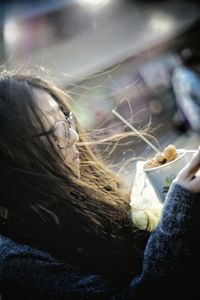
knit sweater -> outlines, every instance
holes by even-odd
[[[143,269],[140,275],[134,278],[128,289],[128,294],[130,299],[138,300],[149,299],[170,299],[173,295],[177,295],[179,300],[181,294],[181,299],[196,299],[199,293],[200,271],[200,248],[198,239],[200,236],[200,193],[191,193],[179,185],[174,185],[171,189],[168,194],[160,221],[158,225],[151,235],[149,239],[145,250],[143,264]]]
[[[166,201],[161,219],[158,225],[149,238],[144,255],[144,262],[141,274],[134,278],[130,285],[124,286],[125,293],[118,295],[117,291],[111,289],[105,279],[97,274],[90,274],[85,270],[57,259],[44,252],[39,249],[17,243],[6,237],[1,236],[0,241],[0,291],[4,300],[25,299],[56,299],[74,300],[89,299],[115,300],[120,299],[148,299],[152,296],[156,299],[168,299],[163,296],[170,294],[174,288],[178,290],[182,281],[189,286],[193,284],[199,277],[199,271],[197,267],[194,270],[195,264],[200,265],[198,261],[198,253],[199,249],[196,245],[196,236],[199,232],[198,220],[198,216],[200,209],[200,194],[192,194],[181,186],[176,185],[171,188]]]
[[[1,236],[0,243],[0,259],[1,263],[0,268],[0,290],[4,300],[7,299],[11,300],[44,299],[94,299],[118,299],[111,297],[115,294],[113,290],[109,289],[107,283],[98,274],[90,274],[76,266],[73,266],[51,256],[47,253],[35,248],[25,245],[16,243],[10,239]]]

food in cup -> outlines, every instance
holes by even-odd
[[[177,157],[178,156],[176,147],[174,145],[170,144],[165,148],[163,152],[158,152],[152,159],[148,159],[144,165],[143,168],[146,169],[158,167],[172,161],[176,159]]]
[[[168,145],[163,152],[156,154],[153,158],[149,160],[144,163],[143,170],[147,178],[151,184],[160,202],[164,203],[166,195],[173,181],[176,177],[178,173],[187,163],[186,151],[183,149],[178,149],[173,145]]]

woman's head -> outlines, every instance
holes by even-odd
[[[34,207],[34,201],[29,193],[38,194],[42,193],[41,181],[55,181],[67,174],[75,175],[79,175],[79,153],[76,146],[79,137],[74,126],[73,114],[72,114],[66,97],[59,89],[52,86],[43,80],[33,76],[10,74],[6,73],[1,75],[0,80],[0,151],[1,183],[1,201],[0,205],[11,209],[9,210],[23,209],[23,194],[25,194],[27,205]],[[16,197],[22,197],[21,203],[16,201]],[[15,194],[15,202],[13,198]],[[35,188],[35,193],[32,192]]]
[[[62,246],[55,243],[56,238],[62,237],[62,242],[67,243],[63,256],[68,258],[75,253],[82,256],[82,263],[98,265],[99,270],[110,270],[110,261],[116,266],[116,257],[120,256],[122,270],[124,266],[123,255],[129,266],[129,258],[135,250],[131,248],[129,241],[138,235],[133,235],[134,228],[131,219],[129,201],[129,193],[120,188],[121,181],[108,167],[96,153],[91,142],[87,140],[76,119],[76,129],[74,126],[71,112],[70,99],[65,92],[44,80],[37,77],[24,75],[2,74],[0,80],[0,207],[7,211],[0,222],[0,233],[22,240],[30,239],[32,243],[42,247],[56,255],[60,255]],[[103,263],[98,259],[106,249],[108,260]]]
[[[78,135],[75,128],[72,128],[74,124],[73,115],[70,111],[70,108],[62,102],[64,98],[57,94],[55,89],[52,88],[46,83],[40,79],[26,76],[3,76],[0,81],[0,95],[1,107],[0,111],[1,117],[1,127],[0,127],[2,150],[7,148],[5,154],[11,162],[13,156],[13,163],[17,163],[17,160],[25,159],[26,155],[23,151],[32,151],[33,149],[42,147],[46,150],[52,150],[52,153],[60,156],[66,165],[74,164],[75,159],[76,161],[75,165],[77,168],[78,154],[75,144],[78,140]],[[15,147],[22,151],[17,152]],[[30,157],[27,158],[30,162]],[[9,156],[12,152],[14,153],[10,156]]]
[[[9,74],[2,74],[0,81],[0,165],[1,169],[0,206],[5,207],[10,212],[25,218],[25,211],[33,210],[45,218],[51,217],[54,213],[50,213],[55,203],[62,203],[66,206],[70,216],[77,215],[84,223],[88,219],[86,226],[91,226],[92,230],[105,230],[110,214],[114,214],[118,223],[115,228],[121,227],[119,220],[127,217],[128,200],[119,188],[119,180],[93,152],[92,147],[84,142],[84,134],[77,122],[76,131],[72,127],[70,99],[63,91],[36,76]],[[79,177],[79,159],[80,161],[80,180]],[[68,221],[72,222],[71,216]]]

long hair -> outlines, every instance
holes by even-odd
[[[35,89],[39,89],[50,94],[58,104],[63,112],[71,111],[70,98],[67,93],[57,87],[53,84],[36,76],[3,73],[0,78],[0,205],[7,213],[1,217],[0,233],[22,242],[31,244],[39,247],[62,259],[80,264],[87,269],[101,273],[114,281],[115,267],[121,274],[121,281],[125,273],[127,277],[138,271],[144,247],[148,236],[147,232],[140,231],[132,223],[130,215],[129,192],[123,189],[119,177],[114,174],[95,151],[92,142],[88,141],[77,120],[77,128],[80,140],[77,146],[80,153],[80,179],[73,174],[71,166],[64,166],[51,141],[47,136],[48,143],[37,137],[38,131],[45,131],[35,104]]]

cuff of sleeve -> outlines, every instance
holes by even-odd
[[[182,186],[174,183],[171,187],[165,201],[164,206],[162,219],[161,224],[165,226],[170,227],[171,233],[174,231],[183,231],[184,228],[189,227],[188,223],[193,223],[194,219],[200,214],[200,193],[193,193],[188,190]]]
[[[169,201],[171,204],[175,203],[180,205],[181,206],[187,206],[191,207],[193,204],[197,202],[197,206],[199,204],[200,207],[200,193],[194,193],[190,191],[184,187],[179,184],[175,183],[173,183],[169,191],[165,201],[165,205],[168,205]]]

